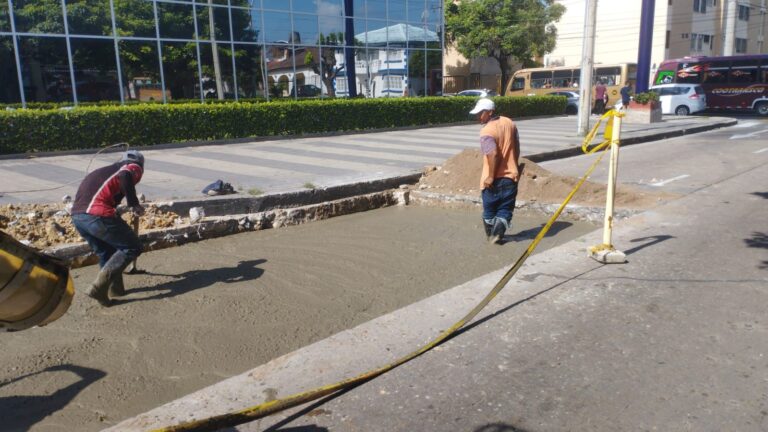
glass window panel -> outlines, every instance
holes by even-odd
[[[374,97],[373,78],[376,72],[373,69],[373,61],[369,56],[369,52],[366,48],[355,49],[355,65],[358,90],[358,94],[367,98]]]
[[[69,34],[112,35],[112,30],[110,4],[108,0],[66,0],[66,5],[68,20]]]
[[[13,0],[15,23],[17,32],[38,33],[64,34],[64,27],[61,3],[57,0]]]
[[[7,1],[5,2],[0,2],[0,31],[10,32],[11,30],[10,19],[8,11],[8,5]]]
[[[260,45],[235,44],[235,57],[237,78],[238,90],[238,97],[241,99],[258,98],[264,98],[264,81],[263,68]]]
[[[292,0],[292,4],[293,12],[299,12],[316,14],[318,9],[317,4],[317,0]]]
[[[366,1],[364,0],[354,0],[353,3],[353,15],[356,17],[365,18],[366,14]],[[351,15],[348,12],[347,10],[347,15]]]
[[[0,36],[0,83],[4,83],[0,87],[0,103],[21,103],[14,51],[13,41],[11,37],[4,36]]]
[[[293,49],[289,47],[274,45],[268,45],[266,55],[266,65],[268,81],[268,90],[270,98],[286,98],[290,96],[290,91],[293,87],[293,77],[294,73],[293,60]]]
[[[195,39],[195,35],[193,17],[193,5],[173,3],[165,3],[157,2],[159,26],[160,34],[161,38],[186,39]]]
[[[702,79],[702,69],[706,69],[706,67],[702,67],[702,65],[697,63],[679,63],[678,66],[677,77],[676,81],[682,83],[700,83]],[[727,68],[728,64],[726,61],[726,69],[723,73],[727,76]]]
[[[318,0],[318,14],[322,15],[335,16],[343,16],[344,14],[343,0]]]
[[[56,37],[19,37],[19,47],[24,90],[26,101],[31,102],[73,102],[73,95],[65,39]]]
[[[426,50],[409,50],[408,61],[408,87],[407,96],[424,96],[426,93]]]
[[[421,49],[425,48],[426,41],[435,37],[430,33],[428,33],[426,29],[422,27],[418,27],[413,25],[407,25],[406,29],[407,33],[408,45],[411,48],[417,48]]]
[[[110,39],[99,39],[71,38],[72,57],[78,101],[82,102],[110,100],[115,101],[120,101],[118,75],[115,61],[114,42]]]
[[[163,101],[157,46],[156,42],[141,41],[119,40],[118,46],[121,64],[121,70],[123,75],[124,97],[126,101]],[[171,97],[170,93],[166,91],[167,99]]]
[[[443,12],[441,0],[427,0],[427,23],[439,26],[441,25]]]
[[[169,95],[168,100],[200,99],[200,94],[197,63],[196,47],[194,42],[163,42],[162,47],[163,71],[165,79],[166,93]]]
[[[265,34],[265,39],[267,43],[273,43],[277,42],[282,43],[288,43],[292,38],[292,30],[290,14],[286,13],[270,12],[264,12]]]
[[[263,8],[266,10],[271,10],[290,11],[290,2],[287,0],[263,0]]]
[[[382,0],[366,0],[366,6],[367,18],[372,19],[370,18],[377,19],[386,20],[387,18],[386,2]]]
[[[204,98],[208,100],[217,99],[234,99],[235,91],[234,86],[232,64],[232,52],[230,44],[222,44],[202,43],[199,45],[202,70],[202,81]],[[218,66],[214,61],[218,56]]]
[[[408,21],[412,23],[419,23],[423,25],[427,22],[427,14],[424,0],[408,0]]]
[[[320,32],[320,40],[321,44],[330,45],[344,45],[344,17],[323,16],[319,16]]]
[[[262,42],[261,21],[261,14],[258,10],[246,9],[232,8],[231,12],[232,16],[233,39],[236,41],[249,42]]]
[[[391,25],[392,24],[406,21],[407,13],[406,0],[388,0],[388,19]]]
[[[443,83],[442,82],[442,51],[438,50],[427,50],[426,54],[427,56],[427,95],[432,96],[438,96],[442,94]]]
[[[150,37],[156,37],[153,2],[144,0],[114,0],[117,30],[119,36]]]
[[[296,89],[295,93],[297,98],[319,98],[322,94],[322,77],[316,61],[319,56],[319,48],[303,46],[295,48],[296,62]]]
[[[355,37],[355,46],[364,46],[366,43],[366,20],[359,18],[355,18],[353,21]]]
[[[197,6],[197,14],[199,38],[202,40],[211,40],[210,29],[211,21],[215,29],[215,40],[220,41],[230,41],[229,14],[228,9],[224,7],[217,7]]]
[[[318,18],[316,15],[294,14],[293,17],[293,27],[294,35],[293,42],[297,44],[303,43],[306,44],[318,44]]]
[[[346,73],[343,67],[344,63],[344,52],[342,48],[324,47],[310,50],[314,56],[312,63],[305,59],[305,64],[311,67],[314,74],[318,75],[321,82],[322,95],[332,97],[337,96],[335,83],[338,78],[345,76]]]

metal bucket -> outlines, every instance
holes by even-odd
[[[43,326],[58,319],[68,310],[74,295],[74,286],[68,266],[61,260],[41,253],[17,241],[0,230],[0,331],[15,331],[27,329],[34,326]]]

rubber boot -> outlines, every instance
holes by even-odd
[[[86,291],[85,294],[99,302],[103,307],[110,307],[109,292],[110,286],[114,284],[116,277],[122,278],[122,272],[128,265],[130,261],[125,253],[121,251],[117,251],[110,258],[101,270],[92,284]]]
[[[483,220],[483,224],[486,236],[486,239],[489,240],[490,238],[493,226],[492,224],[489,224],[484,221],[486,220]]]
[[[109,286],[109,297],[121,297],[126,295],[126,292],[124,286],[123,278],[122,273],[117,274],[112,281]]]
[[[491,242],[497,244],[501,244],[506,230],[506,225],[502,219],[496,218],[493,226],[491,230],[491,234],[489,240]]]

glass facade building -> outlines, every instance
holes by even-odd
[[[359,95],[372,97],[433,95],[442,92],[443,14],[442,0],[0,0],[0,103],[205,100],[209,99],[292,98]]]

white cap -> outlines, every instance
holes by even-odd
[[[480,98],[477,102],[474,108],[469,112],[474,115],[478,114],[483,111],[490,110],[495,110],[495,104],[492,100],[485,98]]]

